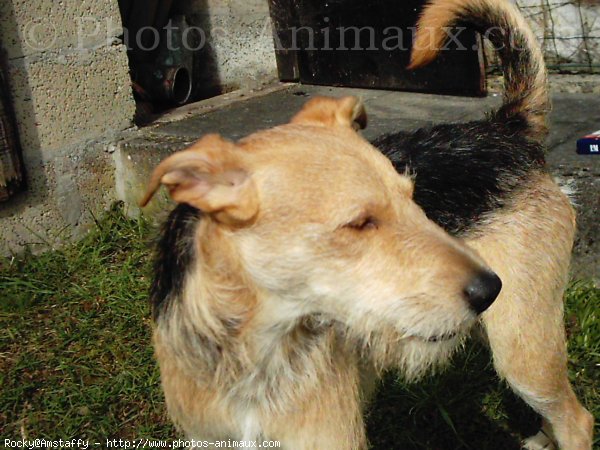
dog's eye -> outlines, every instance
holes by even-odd
[[[360,231],[364,231],[372,229],[376,229],[378,227],[378,223],[376,218],[370,215],[366,215],[358,218],[348,223],[345,227]]]

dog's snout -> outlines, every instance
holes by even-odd
[[[464,290],[465,295],[470,306],[477,314],[483,313],[494,301],[497,297],[502,287],[502,283],[499,277],[495,273],[488,271],[480,273],[474,277]]]

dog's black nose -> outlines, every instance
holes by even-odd
[[[469,284],[465,289],[464,292],[471,308],[478,314],[483,313],[494,301],[497,297],[502,287],[502,283],[499,277],[493,272],[486,271],[478,274]]]

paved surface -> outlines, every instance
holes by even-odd
[[[259,129],[271,127],[288,121],[311,96],[318,95],[358,95],[364,99],[369,117],[369,125],[364,132],[365,138],[372,139],[393,130],[409,130],[441,122],[458,122],[480,118],[488,111],[500,104],[500,98],[497,94],[484,98],[466,98],[385,91],[310,86],[288,85],[273,90],[265,95],[260,94],[228,101],[220,101],[192,106],[182,113],[171,115],[157,124],[138,131],[122,142],[115,156],[118,168],[117,181],[120,197],[133,207],[140,195],[153,167],[168,154],[184,147],[206,133],[217,132],[231,139],[238,139]],[[592,94],[570,93],[554,93],[553,98],[554,109],[550,116],[550,133],[547,143],[549,149],[548,162],[552,172],[571,183],[574,188],[578,212],[579,230],[575,251],[573,270],[575,276],[600,280],[600,196],[600,156],[580,156],[575,153],[575,141],[581,136],[600,129],[600,97]]]

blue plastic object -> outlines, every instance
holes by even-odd
[[[587,135],[577,141],[577,153],[583,155],[600,155],[600,131]]]

